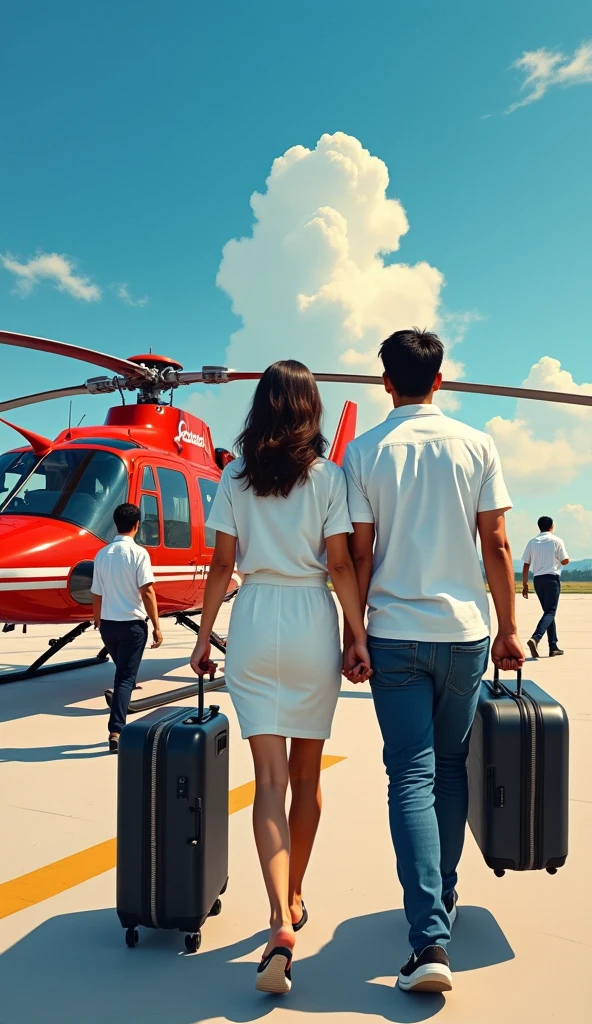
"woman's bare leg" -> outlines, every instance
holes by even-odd
[[[323,740],[292,739],[289,760],[289,773],[292,796],[289,817],[290,842],[289,901],[291,921],[296,924],[302,916],[302,886],[304,875],[308,865],[320,818],[322,803],[320,783],[321,758],[324,744]]]
[[[294,947],[295,941],[288,898],[290,855],[290,836],[285,806],[289,776],[285,738],[273,735],[264,735],[249,738],[255,767],[256,790],[253,811],[253,823],[256,844],[270,904],[270,937],[263,956],[266,956],[275,946]]]

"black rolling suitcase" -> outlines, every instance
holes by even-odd
[[[203,711],[203,685],[199,694],[199,708],[162,708],[125,726],[121,734],[118,757],[117,854],[117,912],[129,947],[138,943],[137,925],[186,931],[185,944],[188,951],[195,952],[201,944],[201,928],[208,916],[218,914],[228,878],[228,823],[229,721],[215,706]]]
[[[493,682],[483,681],[471,737],[468,761],[469,791],[469,825],[487,864],[499,877],[507,870],[546,870],[553,875],[565,862],[568,850],[568,785],[569,735],[567,714],[561,705],[531,681],[523,683],[519,672],[516,689],[501,684],[496,669]]]

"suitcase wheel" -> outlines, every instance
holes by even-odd
[[[189,953],[195,953],[200,949],[202,939],[201,932],[198,932],[194,934],[187,934],[185,937],[185,947]]]
[[[209,912],[209,916],[217,916],[221,913],[222,909],[222,901],[219,899],[217,899]]]
[[[137,929],[131,928],[127,928],[125,937],[126,945],[130,948],[134,948],[138,944],[139,940],[139,934]]]
[[[496,868],[498,869],[494,869],[494,873],[496,877],[504,877],[505,873],[505,869]]]
[[[555,867],[549,867],[545,870],[551,875],[555,875],[557,872],[557,868]]]

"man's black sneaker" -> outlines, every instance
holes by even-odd
[[[530,638],[527,642],[529,649],[531,654],[534,659],[538,659],[539,655],[538,650],[538,643],[535,638]]]
[[[441,945],[427,946],[419,955],[412,953],[408,961],[401,969],[398,980],[399,987],[404,991],[441,992],[452,990],[452,977],[449,965],[448,955]]]
[[[564,651],[558,648],[558,647],[550,650],[549,655],[551,657],[559,656],[564,655]]]
[[[457,909],[458,895],[455,889],[454,891],[446,895],[443,899],[444,906],[449,917],[450,929],[454,924],[457,917]]]

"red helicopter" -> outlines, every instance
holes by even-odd
[[[208,426],[200,419],[171,405],[175,389],[197,383],[218,385],[237,380],[258,380],[262,373],[232,371],[220,366],[207,366],[197,372],[185,372],[178,361],[156,354],[134,356],[127,360],[66,343],[9,332],[0,332],[0,344],[47,352],[100,366],[116,375],[91,378],[81,385],[30,395],[0,403],[0,413],[56,398],[119,392],[122,404],[109,410],[104,426],[68,427],[53,441],[9,423],[28,443],[0,456],[0,617],[6,632],[22,624],[72,624],[72,630],[50,644],[49,649],[26,670],[0,673],[0,683],[78,668],[108,660],[104,649],[94,658],[48,666],[46,662],[90,627],[91,585],[94,555],[114,534],[112,511],[123,501],[132,501],[142,509],[142,527],[137,539],[150,550],[160,613],[197,632],[198,627],[190,616],[199,614],[215,537],[204,525],[224,465],[234,457],[227,450],[214,447]],[[443,382],[445,390],[592,405],[591,396],[456,382]],[[346,401],[329,457],[340,465],[348,442],[355,436],[357,407]],[[317,373],[316,380],[352,384],[382,384],[381,376]],[[190,686],[181,691],[133,702],[136,711],[189,694]],[[235,594],[241,580],[235,574],[229,587],[228,600]],[[137,404],[125,404],[125,392],[137,392]],[[223,652],[225,640],[214,635],[213,642]],[[170,393],[169,403],[162,402],[162,394]]]

